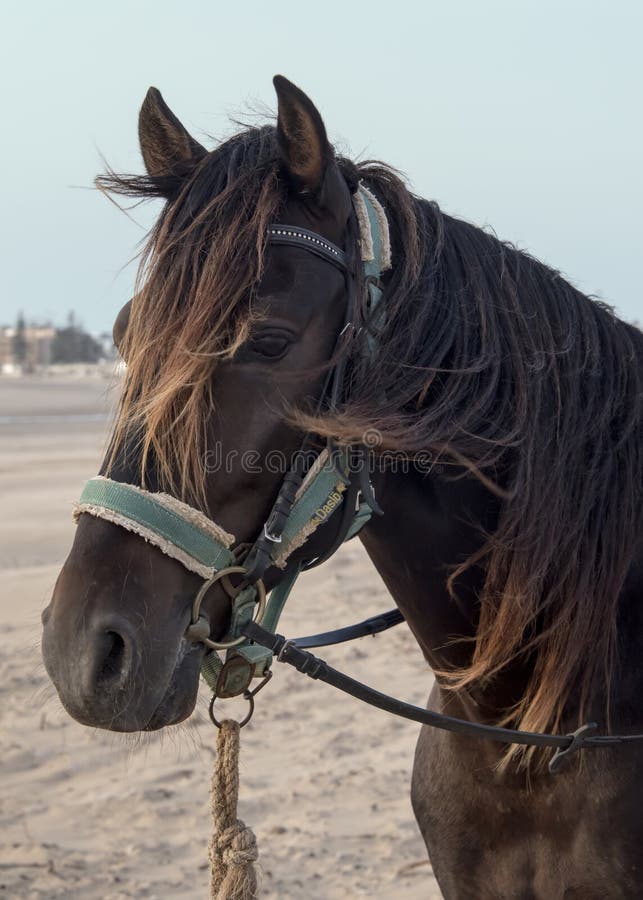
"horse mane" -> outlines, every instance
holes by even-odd
[[[458,579],[473,567],[482,567],[486,575],[479,599],[479,618],[470,665],[436,672],[444,687],[486,690],[513,663],[528,666],[527,685],[518,704],[507,711],[499,723],[532,731],[567,730],[574,716],[580,723],[589,707],[609,723],[610,686],[617,653],[618,600],[642,532],[643,436],[643,333],[618,320],[610,307],[579,292],[554,270],[481,229],[442,213],[436,204],[415,199],[416,232],[421,235],[420,273],[411,289],[398,290],[394,279],[385,294],[386,323],[378,329],[376,362],[357,368],[345,407],[329,420],[304,419],[306,425],[345,443],[359,441],[361,434],[379,432],[379,449],[438,462],[454,477],[473,474],[500,498],[497,528],[485,536],[479,551],[453,569],[446,585],[455,597]],[[534,751],[514,745],[504,758],[534,759]]]
[[[353,368],[345,402],[336,414],[313,417],[301,412],[298,424],[344,443],[359,442],[366,431],[378,430],[381,449],[453,464],[454,473],[471,472],[501,498],[498,525],[476,554],[452,571],[447,586],[455,594],[458,580],[471,567],[484,567],[486,578],[479,599],[479,621],[470,666],[437,674],[454,689],[486,687],[511,663],[529,658],[531,673],[519,704],[507,712],[502,722],[533,731],[562,728],[572,697],[581,717],[598,685],[608,685],[615,658],[618,598],[641,531],[643,334],[619,321],[607,306],[580,293],[557,272],[483,230],[443,214],[436,204],[414,198],[395,171],[381,163],[337,161],[352,187],[362,178],[384,203],[391,225],[394,267],[385,282],[385,321],[375,325],[366,318],[362,332],[377,330],[376,360],[363,353]],[[136,294],[122,352],[129,363],[112,445],[112,461],[134,432],[138,436],[143,479],[152,460],[162,488],[189,502],[205,503],[203,458],[213,370],[245,341],[254,322],[253,290],[262,275],[265,227],[276,218],[286,197],[273,126],[247,129],[221,145],[192,168],[161,179],[108,173],[97,180],[103,190],[140,198],[170,197],[143,252]]]
[[[108,463],[110,467],[126,452],[135,457],[143,486],[150,481],[182,500],[207,508],[205,488],[206,419],[212,406],[211,381],[217,362],[230,358],[246,339],[256,315],[253,305],[254,289],[262,274],[266,228],[275,218],[281,202],[274,127],[243,130],[193,165],[159,178],[108,172],[95,180],[102,191],[143,200],[158,197],[168,200],[142,251],[129,320],[120,352],[128,363]]]

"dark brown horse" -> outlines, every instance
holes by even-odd
[[[373,518],[360,537],[438,677],[429,707],[478,722],[565,733],[592,717],[604,732],[643,732],[643,570],[642,487],[643,335],[528,255],[412,196],[392,169],[376,163],[355,164],[334,154],[317,109],[297,87],[277,77],[278,119],[274,126],[245,130],[209,153],[190,136],[153,88],[140,111],[140,138],[146,177],[103,176],[101,187],[140,198],[161,197],[167,201],[148,246],[135,299],[119,314],[114,334],[128,365],[119,416],[104,469],[112,479],[169,493],[204,511],[242,542],[255,540],[279,490],[284,475],[259,463],[273,452],[289,460],[307,431],[347,446],[378,435],[372,479],[384,516]],[[560,776],[549,775],[539,754],[423,727],[416,752],[411,800],[445,898],[640,898],[643,894],[643,745],[585,750]],[[141,538],[99,518],[82,514],[71,551],[44,616],[44,660],[65,707],[79,722],[120,731],[155,729],[184,720],[194,707],[203,647],[183,639],[199,578]],[[383,315],[360,309],[351,338],[342,344],[346,373],[338,403],[330,411],[317,405],[346,311],[345,281],[337,269],[297,246],[267,246],[266,226],[276,223],[304,227],[343,248],[353,268],[358,254],[353,196],[361,180],[386,209],[391,234],[392,268],[383,276]],[[226,633],[230,600],[219,584],[203,602],[213,637]],[[334,543],[335,527],[319,528],[298,556],[317,557]],[[266,576],[269,589],[284,573],[273,567]],[[409,463],[392,467],[387,450]],[[226,466],[207,466],[213,452]]]

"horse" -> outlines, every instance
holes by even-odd
[[[335,153],[319,112],[305,92],[276,75],[277,122],[245,128],[209,152],[192,137],[153,87],[139,111],[139,137],[146,175],[122,175],[109,170],[97,180],[101,190],[138,199],[161,198],[165,204],[144,251],[135,294],[115,319],[114,339],[128,365],[118,411],[101,475],[212,517],[241,547],[257,540],[283,484],[283,471],[260,463],[276,453],[289,464],[305,435],[340,448],[366,447],[375,514],[358,534],[436,676],[427,708],[472,722],[566,734],[591,716],[602,732],[633,734],[643,726],[643,551],[642,488],[643,334],[527,253],[413,195],[393,167],[374,161],[354,162]],[[441,890],[446,900],[640,898],[643,894],[643,749],[639,743],[585,749],[556,777],[549,773],[543,751],[424,727],[417,743],[411,786],[412,807]],[[186,719],[194,709],[204,644],[184,637],[203,576],[120,524],[81,510],[72,547],[43,616],[44,664],[68,713],[83,724],[124,732],[159,729]],[[391,263],[376,280],[382,299],[375,310],[362,273],[356,195],[364,187],[385,212]],[[264,574],[266,591],[276,590],[294,566],[327,556],[342,536],[332,517],[293,552],[284,568],[270,564]],[[221,580],[200,594],[209,637],[219,641],[230,625],[230,597]],[[346,272],[297,243],[272,243],[267,236],[276,225],[344,253]],[[332,403],[325,402],[329,371],[343,372]],[[206,465],[214,452],[225,466]]]

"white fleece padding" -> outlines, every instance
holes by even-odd
[[[200,511],[166,493],[160,492],[149,492],[139,486],[122,483],[129,489],[141,495],[152,498],[155,502],[178,515],[185,520],[191,523],[228,548],[234,543],[234,537]],[[91,481],[110,481],[111,479],[101,476],[94,476]],[[81,514],[74,511],[74,518]]]
[[[295,500],[299,499],[302,494],[308,487],[311,482],[321,470],[329,458],[329,452],[327,448],[324,448],[319,454],[309,468],[305,476],[297,490],[295,496]]]
[[[215,572],[214,568],[205,565],[154,531],[118,512],[99,505],[84,503],[75,503],[73,507],[73,517],[76,522],[83,512],[106,520],[142,537],[147,542],[155,546],[165,554],[181,563],[185,568],[206,579],[211,578]],[[127,484],[128,488],[144,496],[148,496],[160,505],[194,525],[227,548],[234,544],[234,537],[200,511],[177,499],[163,492],[155,493],[149,492],[135,485]],[[102,476],[96,476],[95,480],[111,480]]]
[[[216,573],[214,567],[208,567],[157,533],[134,521],[108,508],[91,504],[85,504],[75,503],[73,513],[75,520],[83,513],[87,513],[93,516],[110,522],[141,537],[147,542],[156,547],[169,557],[178,561],[188,570],[208,580]]]
[[[370,222],[366,205],[362,195],[366,194],[373,206],[380,230],[381,258],[381,272],[391,269],[392,261],[389,225],[383,206],[370,190],[361,182],[359,189],[352,199],[358,221],[360,236],[360,246],[362,261],[374,261],[374,248]]]

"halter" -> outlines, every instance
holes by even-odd
[[[306,468],[314,437],[307,434],[291,468],[282,481],[278,496],[256,540],[245,554],[241,546],[234,547],[234,538],[201,512],[164,493],[154,493],[101,476],[89,479],[73,512],[76,519],[84,512],[107,520],[137,534],[205,580],[192,602],[192,617],[185,637],[207,646],[201,673],[217,697],[230,697],[246,692],[254,677],[267,678],[272,660],[272,651],[249,640],[242,631],[253,620],[273,634],[294,583],[302,570],[320,564],[367,523],[373,511],[380,512],[367,473],[368,448],[358,446],[339,448],[329,443]],[[345,342],[351,339],[359,304],[359,279],[350,271],[346,253],[323,236],[299,226],[269,225],[266,236],[269,244],[300,247],[338,268],[344,274],[347,290],[346,314],[331,359],[337,354],[340,361],[329,370],[316,411],[336,409],[344,383],[347,360]],[[361,185],[353,201],[360,232],[360,245],[370,316],[381,301],[380,273],[391,265],[388,228],[383,208],[366,187]],[[221,582],[233,601],[229,630],[221,641],[211,641],[209,622],[201,610],[202,601],[215,582]],[[339,519],[335,540],[323,557],[305,560],[286,568],[291,554],[302,547],[318,527]],[[272,566],[287,570],[267,600],[262,576]],[[229,576],[242,576],[241,585],[235,588]],[[225,661],[219,656],[219,650],[227,650]]]

